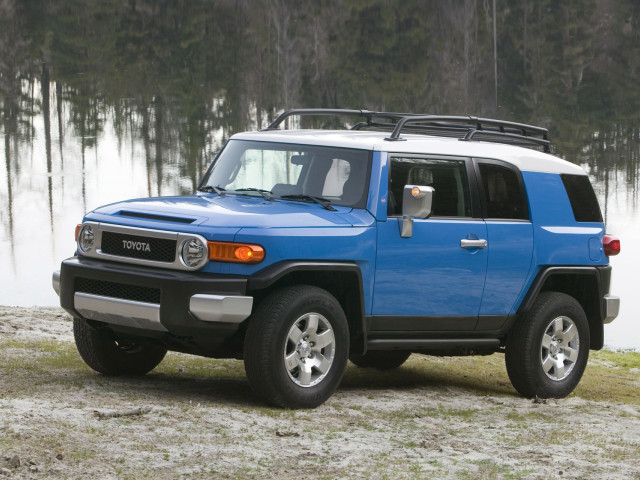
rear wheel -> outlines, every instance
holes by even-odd
[[[510,380],[518,392],[527,397],[560,398],[569,395],[579,383],[587,363],[590,341],[588,322],[582,307],[573,297],[557,292],[543,292],[539,296],[530,311],[515,324],[506,344],[505,361]]]
[[[276,291],[263,300],[249,320],[244,347],[245,370],[251,386],[257,395],[270,404],[281,407],[298,408],[311,408],[321,404],[331,396],[339,384],[345,371],[349,345],[349,333],[346,318],[338,301],[325,290],[311,286],[295,286]]]
[[[116,339],[110,331],[92,328],[82,319],[74,318],[74,336],[77,348],[85,363],[97,372],[107,375],[143,375],[154,369],[163,359],[167,351],[162,345],[150,341],[123,339]]]
[[[383,370],[388,369],[394,369],[399,367],[404,364],[411,354],[410,352],[399,350],[382,351],[378,350],[372,350],[363,355],[351,355],[349,360],[357,366],[363,368],[374,368]]]

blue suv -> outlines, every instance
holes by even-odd
[[[101,207],[87,214],[76,230],[77,252],[54,273],[53,282],[62,306],[73,316],[75,340],[80,354],[89,367],[105,375],[145,374],[159,364],[168,350],[216,358],[242,358],[252,390],[266,402],[281,407],[315,407],[329,398],[341,382],[348,360],[363,368],[396,369],[413,353],[436,355],[480,355],[503,351],[512,385],[524,397],[564,397],[573,391],[583,374],[590,349],[603,348],[604,326],[618,315],[619,299],[609,293],[611,273],[608,257],[620,251],[620,240],[606,233],[598,203],[585,171],[550,154],[546,128],[489,119],[348,110],[287,110],[265,130],[234,135],[215,158],[194,195],[131,200]],[[349,130],[279,129],[283,123],[303,122],[321,115],[360,118]]]

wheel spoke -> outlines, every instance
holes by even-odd
[[[305,336],[315,335],[318,329],[319,316],[316,314],[310,314],[307,319],[307,325],[305,330],[304,333]]]
[[[318,369],[317,370],[323,374],[324,374],[328,371],[330,367],[332,362],[327,359],[324,355],[320,354],[316,354],[314,359],[313,366]]]
[[[555,363],[553,359],[549,356],[547,356],[543,362],[542,366],[545,372],[550,372],[553,367],[554,367]]]
[[[299,381],[302,386],[307,386],[311,383],[312,369],[312,365],[308,363],[304,363],[300,365],[299,372]]]
[[[314,342],[313,351],[319,351],[327,346],[332,344],[334,341],[334,335],[333,330],[327,330],[319,334],[311,336],[310,340]]]
[[[295,368],[299,366],[297,358],[297,354],[295,351],[289,355],[285,357],[285,365],[288,371],[290,372],[294,370]]]
[[[549,349],[552,341],[552,337],[550,335],[546,334],[543,337],[542,343],[542,347],[547,350]]]
[[[565,367],[563,362],[555,362],[555,370],[556,378],[557,380],[561,380],[565,375]]]
[[[294,326],[289,333],[288,338],[289,341],[296,345],[298,344],[303,336],[303,332],[296,326]]]
[[[563,330],[563,320],[560,316],[554,320],[553,325],[553,332],[555,336],[562,336]]]
[[[577,359],[578,355],[578,350],[573,348],[567,347],[565,347],[563,351],[564,351],[566,357],[570,362],[575,363]]]
[[[563,332],[562,337],[563,342],[565,345],[570,343],[571,342],[576,338],[578,334],[577,329],[574,324],[571,324],[567,329],[567,330]]]

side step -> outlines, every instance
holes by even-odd
[[[500,344],[500,340],[496,338],[469,338],[457,339],[454,338],[450,339],[370,339],[367,343],[368,350],[403,350],[418,351],[423,350],[436,351],[441,350],[445,351],[464,350],[485,350],[492,349],[497,350]]]

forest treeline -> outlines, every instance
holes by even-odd
[[[112,117],[116,131],[131,129],[160,163],[164,144],[178,145],[187,169],[195,173],[213,134],[222,131],[225,138],[235,132],[264,126],[277,112],[289,107],[332,107],[496,117],[549,127],[558,151],[573,162],[589,164],[594,174],[622,168],[635,181],[639,161],[640,63],[640,2],[636,0],[430,0],[19,0],[0,0],[0,126],[6,138],[31,136],[29,117],[44,114],[63,135],[70,128],[88,147]],[[62,102],[71,113],[69,124],[54,123]]]

